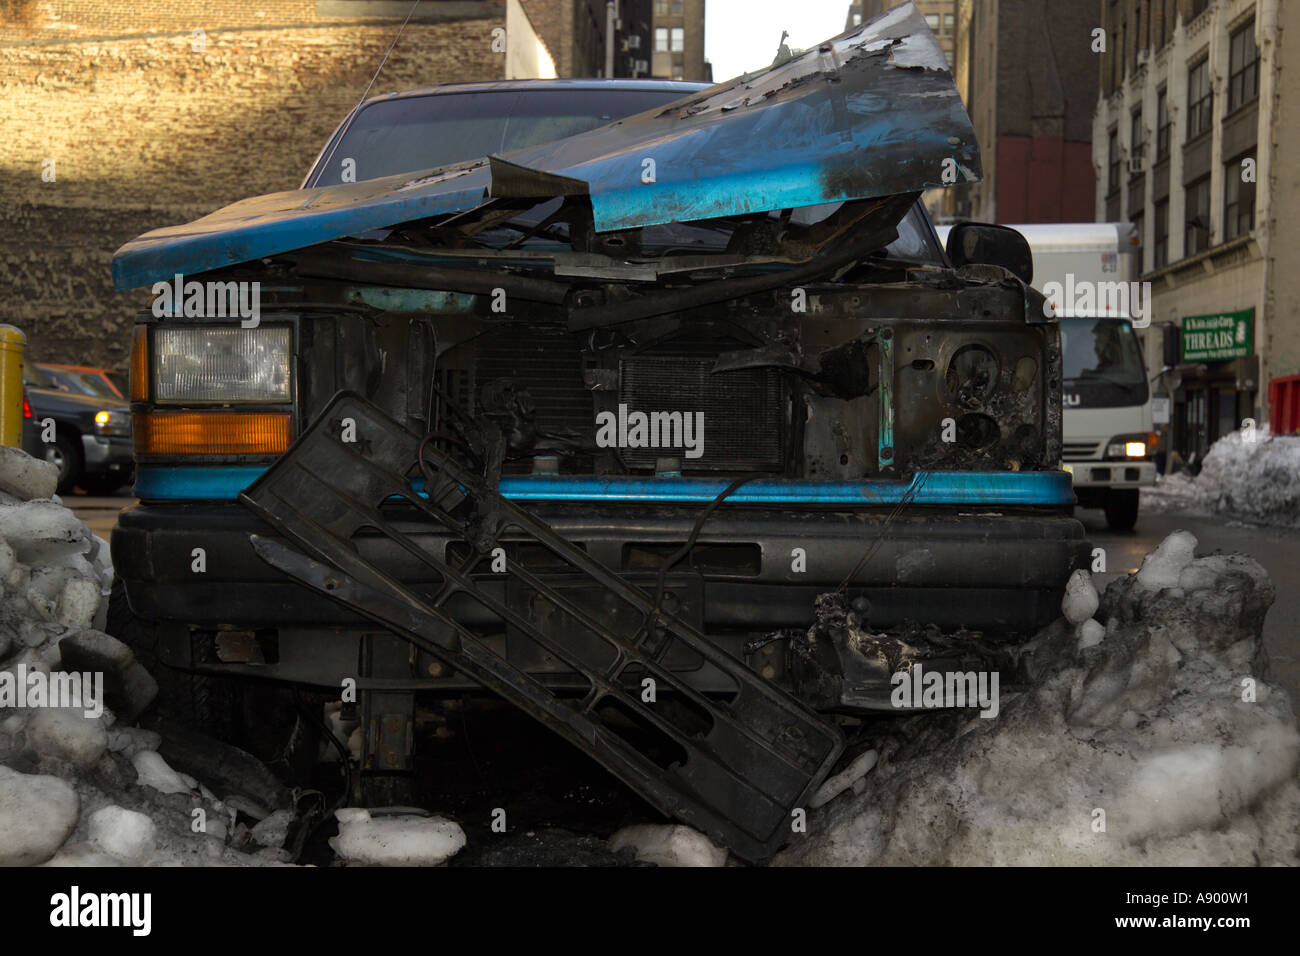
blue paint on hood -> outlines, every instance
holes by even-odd
[[[980,179],[979,148],[939,45],[910,1],[779,65],[689,95],[674,103],[559,141],[413,176],[406,174],[362,182],[275,193],[239,202],[185,225],[156,229],[123,245],[112,264],[115,287],[124,289],[246,262],[435,215],[472,210],[492,198],[549,199],[559,195],[589,195],[597,232],[881,197]]]

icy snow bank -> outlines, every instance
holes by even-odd
[[[283,852],[272,848],[251,856],[227,845],[248,832],[228,825],[235,818],[229,806],[197,787],[197,781],[174,772],[156,752],[161,740],[156,732],[125,726],[150,704],[158,687],[127,646],[102,631],[113,575],[106,543],[94,536],[72,512],[53,499],[58,470],[15,449],[0,448],[0,864],[86,865],[279,862]]]
[[[1164,477],[1154,488],[1143,490],[1143,506],[1159,511],[1176,510],[1200,510],[1233,514],[1265,523],[1286,526],[1300,526],[1300,435],[1270,436],[1267,427],[1250,432],[1235,431],[1216,441],[1207,454],[1200,473],[1193,479],[1181,474]]]
[[[1017,681],[1028,688],[1015,696],[1004,692],[1000,717],[990,721],[953,711],[896,721],[877,744],[882,756],[861,790],[809,813],[809,834],[793,835],[778,864],[898,865],[1238,865],[1298,863],[1296,831],[1300,813],[1300,735],[1286,695],[1260,679],[1261,624],[1275,592],[1261,566],[1241,554],[1194,558],[1195,538],[1181,531],[1166,540],[1136,574],[1111,582],[1092,619],[1080,620],[1091,602],[1080,580],[1066,599],[1072,618],[1047,627],[1023,650]],[[1091,625],[1105,633],[1095,644],[1080,640],[1080,630]]]
[[[1213,443],[1195,483],[1199,499],[1205,506],[1217,511],[1236,513],[1273,524],[1300,525],[1300,436],[1270,436],[1267,429],[1255,431],[1254,441],[1248,440],[1250,433],[1234,432]]]

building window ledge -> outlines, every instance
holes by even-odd
[[[1220,266],[1230,264],[1225,260],[1243,258],[1240,254],[1244,251],[1246,260],[1260,257],[1260,250],[1253,233],[1248,233],[1173,262],[1161,268],[1142,275],[1143,281],[1155,281],[1163,279],[1177,279],[1180,274],[1195,270],[1199,272],[1213,272]]]

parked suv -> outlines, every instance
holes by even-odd
[[[59,468],[58,494],[69,494],[77,485],[94,494],[110,494],[132,480],[133,464],[129,404],[115,397],[88,394],[59,387],[55,379],[40,365],[28,363],[24,365],[25,407],[24,448],[31,455],[51,462]]]
[[[409,770],[413,694],[495,690],[593,754],[656,803],[755,858],[771,850],[780,813],[826,773],[839,751],[838,730],[819,711],[887,708],[896,649],[921,647],[928,632],[973,649],[977,633],[1013,640],[1056,618],[1065,581],[1087,552],[1061,456],[1059,331],[1025,281],[1029,250],[1017,234],[997,227],[958,226],[945,253],[918,198],[950,162],[960,182],[979,177],[978,148],[935,40],[912,12],[837,37],[835,56],[808,55],[719,87],[655,81],[522,81],[451,85],[372,98],[343,120],[297,191],[261,197],[127,243],[113,261],[118,287],[151,285],[160,305],[139,317],[132,362],[139,505],[122,512],[111,543],[119,583],[114,627],[174,669],[159,680],[264,679],[335,688],[360,680],[365,773]],[[806,637],[833,603],[859,623],[819,646]],[[642,706],[647,679],[677,704],[672,719]],[[262,299],[255,321],[232,304],[256,282]],[[224,318],[197,315],[215,283]],[[718,821],[768,814],[740,834]],[[664,759],[631,726],[665,738]]]

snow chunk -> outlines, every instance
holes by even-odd
[[[263,847],[281,848],[287,838],[288,830],[294,819],[294,815],[291,811],[282,809],[275,811],[254,826],[250,831],[253,839]]]
[[[467,840],[459,824],[443,818],[408,815],[383,816],[375,820],[367,809],[360,808],[345,808],[335,811],[340,833],[328,841],[339,857],[352,863],[387,866],[434,866],[444,862],[462,849]]]
[[[720,867],[726,865],[727,851],[716,846],[702,833],[682,824],[641,824],[626,827],[616,832],[609,840],[609,847],[616,852],[627,847],[634,847],[636,860],[666,867]]]
[[[1088,570],[1075,570],[1067,582],[1062,603],[1062,614],[1072,624],[1081,624],[1091,618],[1095,613],[1099,604],[1099,598]]]
[[[138,783],[142,786],[152,787],[162,793],[178,793],[194,791],[197,787],[197,782],[193,777],[179,773],[170,767],[161,755],[151,750],[142,750],[132,755],[131,760],[139,776]]]
[[[26,501],[51,497],[55,493],[58,481],[58,468],[53,463],[34,458],[18,448],[0,446],[0,491]]]
[[[24,774],[0,765],[0,866],[17,866],[38,864],[51,858],[76,827],[80,803],[77,794],[67,783],[53,776]]]
[[[99,717],[86,717],[84,710],[73,708],[41,708],[35,710],[28,723],[26,733],[30,746],[43,756],[64,760],[81,767],[87,767],[95,763],[108,748],[108,736],[103,720]]]
[[[844,770],[826,780],[808,801],[811,808],[819,808],[864,778],[877,762],[878,754],[876,750],[868,750],[859,756]]]
[[[161,743],[161,737],[158,732],[141,728],[127,726],[111,728],[108,733],[108,746],[110,751],[120,753],[129,758],[133,757],[138,753],[144,751],[157,751]]]
[[[1078,648],[1082,649],[1095,646],[1104,640],[1106,632],[1105,627],[1095,620],[1090,619],[1083,622],[1078,629]]]
[[[83,555],[89,548],[91,536],[87,527],[72,511],[49,500],[34,500],[21,505],[0,509],[0,537],[7,541],[19,560],[30,567],[56,564],[70,555]]]
[[[127,862],[138,861],[154,850],[156,838],[156,826],[148,815],[111,804],[94,812],[89,819],[89,834],[91,842],[110,855]]]
[[[1193,560],[1198,542],[1195,536],[1185,531],[1174,531],[1154,551],[1145,557],[1136,577],[1137,582],[1142,588],[1153,590],[1178,587],[1181,573]]]
[[[72,629],[80,629],[89,628],[94,620],[102,598],[101,588],[98,582],[86,577],[75,576],[66,581],[58,597],[54,612],[54,619],[65,627]]]

